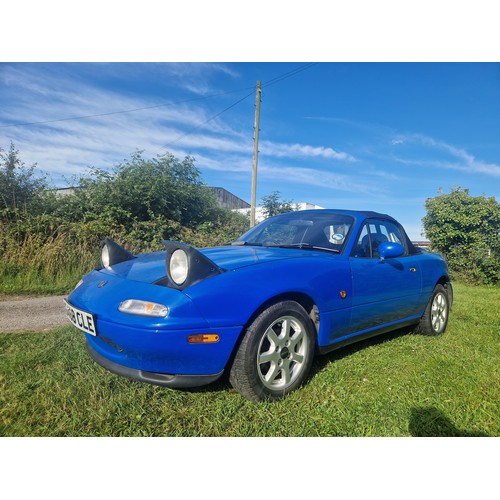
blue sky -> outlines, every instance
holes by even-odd
[[[500,64],[488,63],[211,63],[1,63],[0,68],[0,145],[5,150],[13,140],[26,164],[37,163],[39,170],[47,173],[53,186],[71,185],[73,176],[85,173],[89,166],[110,168],[138,149],[148,158],[168,151],[179,157],[193,155],[207,185],[223,187],[250,202],[256,80],[263,82],[261,111],[257,200],[277,189],[283,198],[330,208],[368,209],[388,213],[402,221],[412,239],[421,239],[421,219],[425,214],[424,199],[435,196],[440,188],[447,193],[455,186],[469,188],[472,195],[500,196]]]
[[[226,0],[168,2],[119,0],[75,2],[19,0],[3,4],[0,42],[0,147],[6,149],[13,140],[27,165],[35,161],[57,186],[92,166],[108,168],[142,148],[149,157],[168,150],[178,156],[193,154],[207,184],[223,186],[246,200],[250,200],[255,84],[259,78],[264,83],[261,117],[258,199],[278,189],[284,197],[331,207],[379,210],[399,218],[413,239],[419,239],[425,199],[458,185],[469,188],[472,195],[500,196],[500,50],[497,5],[489,0],[471,2],[378,0],[286,2],[255,0],[250,4]],[[382,491],[387,498],[420,497],[430,488],[447,495],[487,496],[494,488],[491,456],[491,440],[467,441],[466,454],[475,460],[463,460],[463,442],[393,440],[348,442],[330,439],[292,442],[293,449],[308,455],[329,452],[329,461],[310,460],[300,465],[307,474],[325,478],[334,468],[345,480],[335,485],[352,497]],[[154,441],[164,477],[164,461],[181,487],[200,485],[199,493],[205,495],[213,476],[212,468],[198,469],[196,485],[176,464],[188,462],[195,454],[200,464],[217,458],[237,479],[261,458],[264,442],[251,440],[233,442],[189,441],[189,445]],[[92,461],[98,445],[98,453],[109,453],[109,441],[92,442],[92,449],[74,441],[60,441],[24,450],[16,440],[4,444],[12,486],[19,487],[18,469],[33,457],[37,494],[45,490],[58,497],[43,463],[62,465],[68,478]],[[127,491],[136,496],[156,487],[148,460],[143,482],[127,484]],[[148,107],[142,111],[24,126],[13,124],[110,113]],[[125,469],[121,440],[106,467],[120,475]],[[133,441],[127,455],[151,453],[152,441]],[[428,480],[415,484],[413,470],[429,459]],[[269,86],[265,84],[312,61],[323,62]],[[359,482],[359,468],[350,466],[362,453],[371,465]],[[274,476],[259,478],[274,493]],[[106,61],[146,61],[150,64],[110,64]],[[462,480],[442,482],[443,470]],[[322,494],[323,481],[315,481],[312,490]],[[62,463],[58,458],[72,452],[72,460]],[[104,492],[107,477],[96,486]],[[240,451],[232,462],[223,459]],[[386,481],[388,466],[392,473],[390,482]],[[49,65],[31,61],[55,61]],[[96,490],[95,477],[89,487]]]

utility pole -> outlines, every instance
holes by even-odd
[[[250,227],[255,226],[256,220],[256,192],[257,176],[258,154],[259,129],[260,119],[261,88],[261,81],[258,79],[256,87],[256,108],[255,112],[254,135],[253,166],[252,164],[252,187],[251,200],[250,223]]]

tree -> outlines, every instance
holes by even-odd
[[[150,159],[143,158],[141,151],[132,154],[129,160],[117,165],[111,171],[95,168],[90,169],[90,175],[81,179],[74,195],[61,201],[69,206],[63,208],[67,214],[72,214],[73,218],[87,220],[99,219],[104,216],[126,226],[135,221],[147,221],[159,216],[191,228],[213,217],[218,210],[215,197],[202,180],[199,170],[195,167],[193,158],[188,156],[181,161],[169,153]]]
[[[294,210],[292,205],[293,201],[291,200],[282,200],[280,197],[281,192],[277,191],[273,191],[272,193],[262,198],[261,202],[263,213],[265,218],[271,217],[282,213],[286,213]]]
[[[36,163],[30,167],[26,167],[19,157],[19,152],[11,141],[8,153],[0,147],[0,208],[21,208],[33,202],[43,191],[47,186],[44,177],[35,178],[35,171]]]
[[[444,255],[452,272],[457,276],[467,281],[479,284],[497,284],[500,279],[500,204],[492,197],[480,196],[476,197],[470,196],[469,190],[458,187],[452,190],[450,194],[440,194],[436,197],[427,199],[425,205],[427,212],[426,216],[422,219],[425,234],[431,242],[433,248]]]

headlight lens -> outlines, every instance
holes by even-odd
[[[108,268],[110,264],[109,249],[107,245],[105,245],[102,247],[101,256],[101,262],[103,266],[104,267]]]
[[[173,252],[170,260],[170,264],[169,268],[170,276],[176,285],[182,285],[185,281],[187,279],[189,267],[188,264],[188,260],[186,252],[182,249],[178,249]]]
[[[110,238],[105,238],[102,245],[101,254],[101,261],[102,267],[110,269],[110,267],[123,262],[133,259],[134,255],[123,247],[118,244]]]
[[[83,284],[83,279],[82,279],[75,285],[74,290],[75,290],[81,285]]]
[[[119,311],[124,313],[144,316],[161,317],[165,317],[168,315],[169,309],[164,305],[156,303],[133,299],[128,299],[119,304]]]

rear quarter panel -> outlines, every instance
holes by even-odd
[[[421,261],[420,265],[422,270],[422,294],[429,299],[438,281],[444,276],[449,277],[448,268],[445,260],[440,254],[428,252],[430,253],[423,253],[420,257]]]

